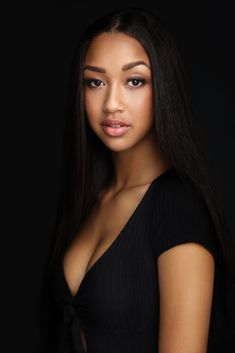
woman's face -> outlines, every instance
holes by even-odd
[[[121,151],[132,147],[147,137],[153,126],[152,101],[152,88],[150,64],[149,59],[142,45],[135,39],[122,33],[102,33],[93,40],[89,47],[85,58],[84,75],[84,104],[85,110],[89,124],[93,131],[107,147],[113,151]],[[129,126],[119,126],[125,124]]]

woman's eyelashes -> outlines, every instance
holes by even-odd
[[[126,82],[127,86],[135,88],[135,87],[137,88],[144,85],[146,82],[146,80],[145,79],[136,77],[131,77],[133,78],[129,78]],[[84,84],[90,88],[96,88],[94,89],[101,87],[105,85],[105,84],[102,80],[91,78],[90,79],[88,78],[89,79],[84,79]]]

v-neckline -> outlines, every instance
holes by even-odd
[[[134,218],[137,213],[144,203],[148,196],[153,186],[154,185],[158,184],[163,177],[174,170],[174,166],[170,168],[152,180],[144,194],[137,205],[125,224],[119,233],[105,251],[101,255],[84,275],[76,292],[73,294],[68,284],[66,277],[65,278],[64,265],[63,261],[65,256],[61,256],[59,263],[59,269],[62,275],[64,283],[70,296],[74,299],[78,296],[85,282],[102,261],[110,252],[117,243],[121,236],[126,230],[129,226],[131,222]]]

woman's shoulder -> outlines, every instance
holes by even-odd
[[[207,247],[216,256],[218,246],[213,222],[207,205],[200,192],[191,183],[181,178],[174,169],[171,173],[167,174],[166,178],[162,179],[161,185],[156,183],[156,187],[152,188],[151,213],[152,230],[151,234],[156,256],[173,246],[181,243],[192,242],[196,242]]]
[[[156,207],[161,206],[161,209],[164,205],[167,209],[167,207],[176,207],[180,206],[182,207],[186,207],[192,204],[196,206],[204,208],[205,206],[205,202],[200,191],[186,178],[181,175],[176,171],[175,167],[172,167],[160,176],[159,181],[157,178],[155,183],[153,183],[152,194],[153,200]]]

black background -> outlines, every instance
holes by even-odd
[[[198,112],[202,140],[210,171],[231,232],[231,246],[235,249],[235,231],[234,208],[235,191],[234,144],[234,57],[233,53],[234,39],[234,29],[231,3],[225,1],[216,3],[212,1],[192,1],[188,2],[163,0],[150,5],[150,1],[141,1],[95,2],[62,1],[31,9],[15,8],[8,11],[9,18],[6,22],[6,31],[9,37],[6,41],[6,65],[2,67],[6,77],[5,91],[9,92],[9,99],[4,100],[3,105],[6,105],[6,115],[10,133],[6,146],[7,155],[6,164],[8,187],[2,186],[5,192],[4,209],[9,211],[10,217],[4,217],[2,227],[6,223],[3,239],[7,240],[7,247],[2,247],[3,270],[2,281],[3,286],[2,317],[5,329],[4,337],[8,347],[7,351],[46,352],[46,347],[40,346],[39,323],[41,287],[44,267],[52,237],[52,232],[58,201],[58,195],[61,179],[62,140],[65,123],[70,67],[78,36],[84,27],[104,12],[127,5],[144,6],[158,13],[175,35],[181,52],[192,90],[193,102]],[[231,295],[230,304],[231,312],[235,313],[235,287],[231,282]],[[230,353],[229,347],[224,347],[223,352]]]

